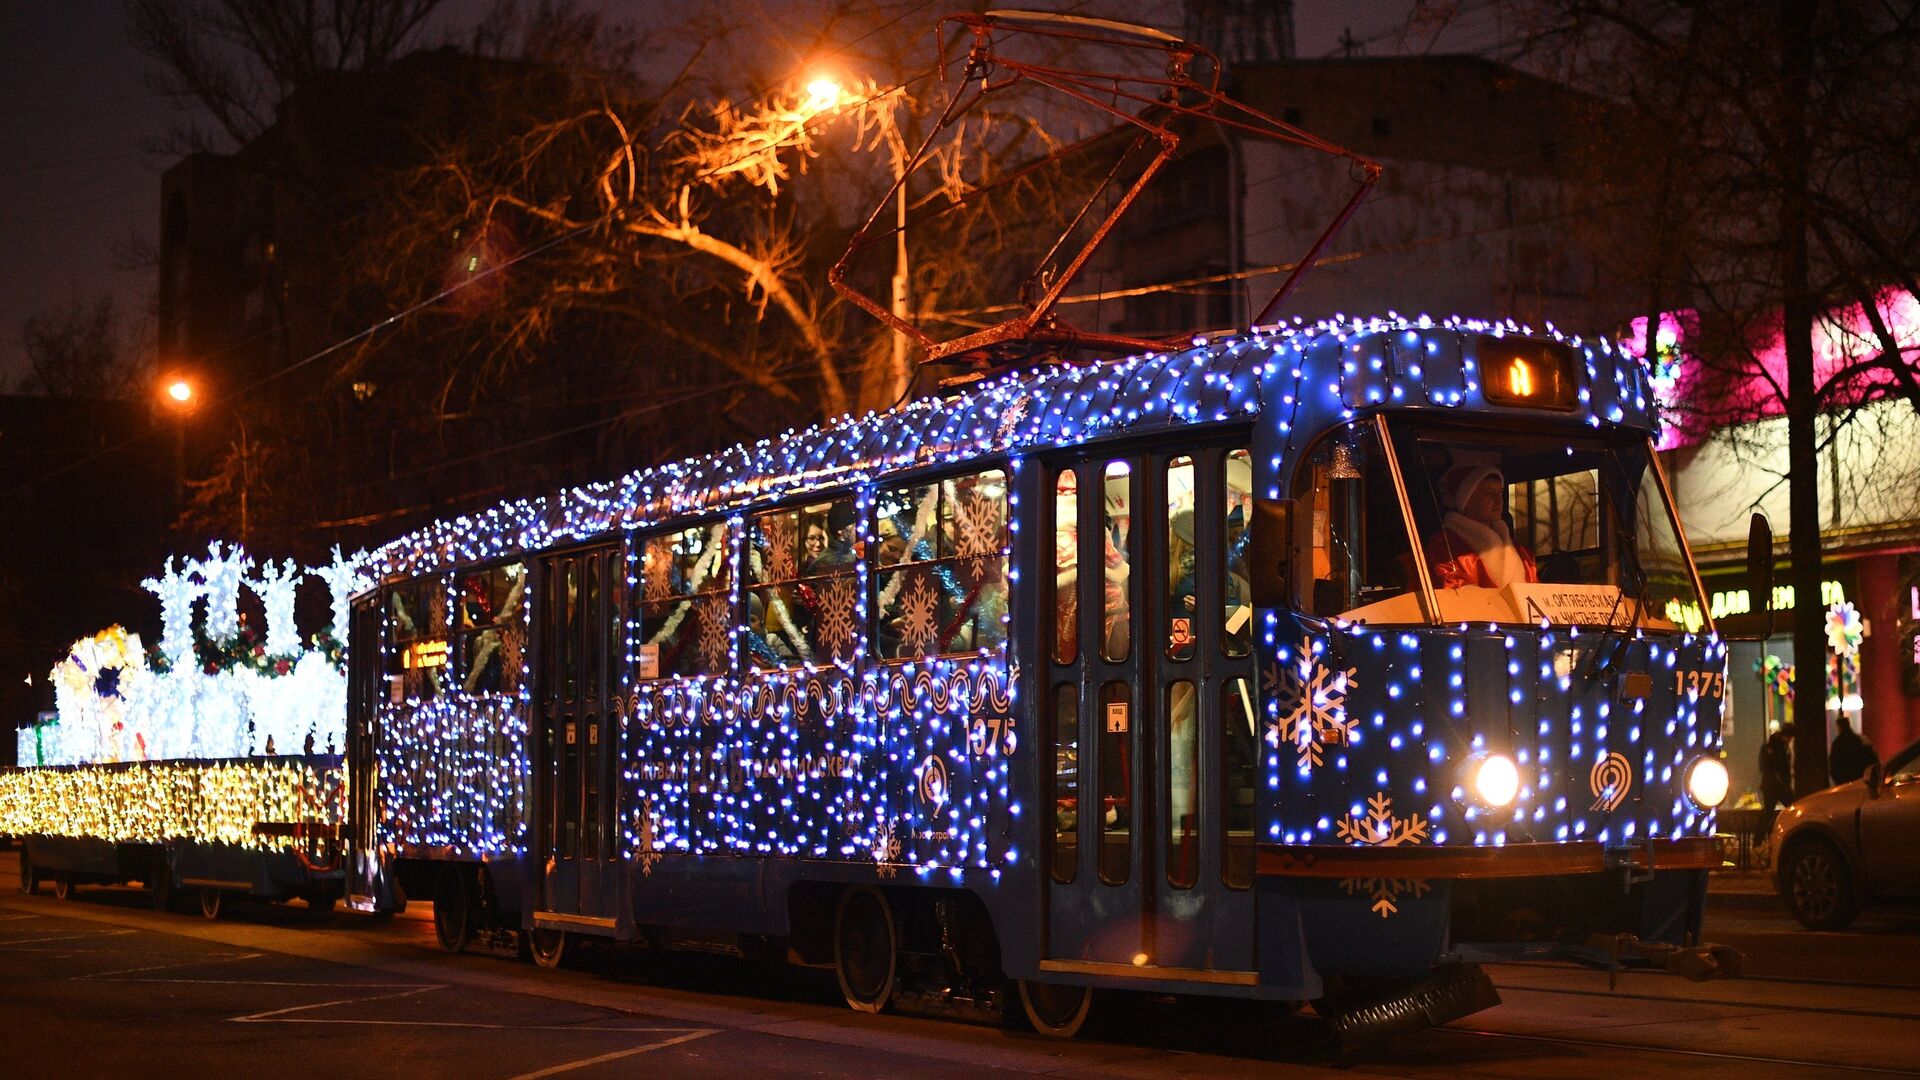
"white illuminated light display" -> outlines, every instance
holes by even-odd
[[[49,676],[55,685],[57,720],[20,744],[21,765],[54,765],[200,759],[339,752],[345,737],[345,674],[319,647],[302,647],[294,621],[294,595],[304,572],[290,561],[262,563],[257,576],[247,576],[252,563],[243,550],[214,543],[206,560],[168,560],[162,575],[142,582],[161,602],[163,625],[157,668],[150,663],[137,637],[115,627],[75,643]],[[245,586],[260,594],[267,617],[267,632],[258,654],[205,665],[196,654],[193,621],[195,603],[204,596],[207,644],[228,649],[239,636],[238,591]]]

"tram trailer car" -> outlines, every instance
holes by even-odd
[[[301,898],[315,913],[329,912],[341,897],[345,875],[339,835],[344,812],[342,755],[316,754],[222,760],[182,759],[0,769],[0,831],[18,839],[20,890],[34,894],[44,882],[64,901],[81,885],[141,883],[158,911],[193,904],[206,918],[218,918],[234,898],[276,902]]]
[[[1565,946],[1607,940],[1659,956],[1696,946],[1724,771],[1717,761],[1726,648],[1713,632],[1651,440],[1656,421],[1643,365],[1608,345],[1485,322],[1386,319],[1276,329],[1141,358],[1013,373],[960,393],[437,523],[371,553],[380,584],[355,599],[349,655],[345,889],[350,907],[378,913],[430,895],[444,946],[510,935],[548,966],[589,936],[832,965],[850,1005],[873,1012],[897,1002],[997,1007],[1011,984],[1029,1021],[1055,1035],[1078,1031],[1096,988],[1305,1001],[1378,1030],[1458,1016],[1489,1003],[1492,988],[1468,961],[1500,942]],[[1454,521],[1489,487],[1511,548]]]

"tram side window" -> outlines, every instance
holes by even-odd
[[[1053,591],[1053,620],[1056,626],[1054,641],[1054,660],[1061,664],[1072,663],[1078,655],[1079,639],[1078,571],[1079,539],[1077,504],[1079,486],[1073,469],[1063,469],[1055,479],[1053,524],[1055,555],[1055,571],[1049,584]]]
[[[526,632],[524,612],[525,566],[519,562],[459,575],[457,594],[457,617],[452,650],[459,659],[460,685],[465,692],[517,694],[521,685]]]
[[[755,669],[774,670],[853,659],[859,632],[857,600],[857,519],[854,499],[850,497],[755,515],[749,523],[745,548],[746,606],[742,653]]]
[[[1242,890],[1252,886],[1256,830],[1257,775],[1261,748],[1260,721],[1250,680],[1237,676],[1226,683],[1221,704],[1222,733],[1221,750],[1223,814],[1222,876],[1225,885]]]
[[[1223,619],[1225,652],[1233,656],[1245,656],[1249,651],[1252,632],[1253,611],[1249,569],[1250,527],[1254,497],[1253,476],[1250,453],[1244,449],[1236,449],[1226,455],[1224,461],[1225,522],[1224,539],[1226,574]]]
[[[446,597],[443,578],[430,577],[416,579],[391,587],[387,597],[388,641],[389,645],[387,674],[401,677],[404,696],[416,700],[433,700],[441,695],[449,652]]]
[[[731,607],[731,540],[728,522],[719,521],[656,535],[646,539],[642,563],[641,646],[639,652],[640,678],[720,674],[730,671],[733,622]]]
[[[880,658],[911,658],[997,648],[1007,640],[1007,474],[997,470],[883,490],[877,498],[875,531],[876,647]]]
[[[1310,589],[1303,599],[1308,610],[1321,617],[1352,616],[1368,605],[1410,594],[1414,578],[1410,544],[1397,495],[1371,425],[1353,425],[1334,432],[1317,444],[1307,458],[1298,488],[1301,508],[1310,515]],[[1422,617],[1416,605],[1402,612],[1399,605],[1376,610],[1375,617],[1385,621],[1415,621]]]
[[[628,570],[624,547],[617,547],[604,554],[606,602],[605,652],[608,669],[608,688],[615,694],[629,684],[631,672],[628,650]]]

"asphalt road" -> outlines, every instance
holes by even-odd
[[[450,956],[438,950],[422,905],[385,924],[345,912],[315,919],[299,905],[243,908],[220,921],[152,912],[134,889],[81,888],[69,902],[18,893],[9,852],[0,863],[0,1077],[235,1075],[397,1077],[829,1076],[942,1078],[1045,1073],[1081,1076],[1663,1077],[1710,1071],[1750,1077],[1920,1075],[1920,916],[1872,915],[1844,934],[1806,934],[1759,902],[1713,910],[1708,936],[1748,951],[1748,978],[1697,984],[1658,972],[1623,973],[1610,991],[1606,974],[1561,964],[1489,967],[1506,1003],[1455,1024],[1343,1057],[1330,1050],[1317,1020],[1271,1008],[1153,1000],[1125,1001],[1103,1035],[1064,1043],[992,1026],[913,1016],[859,1017],[840,1006],[830,974],[784,966],[619,949],[584,950],[579,970],[541,971],[502,952]]]

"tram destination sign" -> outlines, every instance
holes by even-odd
[[[1536,623],[1543,620],[1558,625],[1597,625],[1632,626],[1635,614],[1635,601],[1622,597],[1620,589],[1614,586],[1532,583],[1514,583],[1505,588],[1513,608],[1523,620]]]

